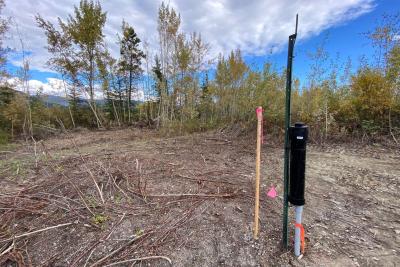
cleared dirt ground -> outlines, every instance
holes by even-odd
[[[307,157],[306,203],[304,217],[304,225],[306,232],[306,252],[303,258],[295,259],[291,249],[285,252],[281,247],[282,176],[283,156],[282,145],[271,143],[268,137],[263,147],[262,164],[261,230],[258,242],[252,239],[255,146],[251,136],[232,137],[220,132],[170,138],[161,138],[151,130],[126,129],[124,130],[75,133],[33,144],[2,148],[0,154],[0,260],[0,266],[169,266],[169,258],[174,266],[398,266],[400,258],[400,151],[379,146],[363,147],[352,145],[309,146]],[[266,193],[271,185],[276,185],[279,197],[273,199],[267,198]],[[290,210],[290,244],[293,243],[293,209]],[[168,258],[156,257],[116,264],[123,261],[151,256],[163,256]]]

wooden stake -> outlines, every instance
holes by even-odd
[[[257,107],[256,111],[257,115],[257,136],[256,157],[256,173],[255,194],[255,207],[254,228],[254,239],[258,239],[259,227],[259,202],[260,180],[260,170],[261,150],[262,128],[262,107]]]

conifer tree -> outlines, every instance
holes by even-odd
[[[131,122],[132,95],[134,88],[134,83],[139,77],[142,73],[141,62],[145,55],[139,46],[140,46],[141,40],[137,35],[133,27],[132,27],[127,23],[123,20],[122,29],[122,38],[120,38],[120,56],[121,56],[119,64],[120,66],[120,70],[124,75],[126,83],[127,106],[128,112],[128,121]]]

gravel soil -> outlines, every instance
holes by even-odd
[[[233,137],[220,132],[213,132],[166,138],[151,130],[135,129],[70,133],[40,142],[19,144],[0,150],[0,266],[313,266],[397,266],[400,260],[400,150],[380,146],[360,146],[351,144],[308,146],[306,177],[306,203],[303,216],[306,239],[306,249],[302,259],[293,257],[294,208],[290,208],[290,250],[284,250],[281,245],[283,173],[283,146],[269,141],[268,136],[262,149],[260,235],[258,240],[253,240],[252,229],[254,209],[255,143],[251,135]],[[266,194],[271,185],[276,187],[279,196],[271,200]]]

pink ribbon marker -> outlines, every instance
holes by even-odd
[[[267,196],[271,198],[275,198],[277,195],[277,193],[274,186],[273,185],[267,193]]]

